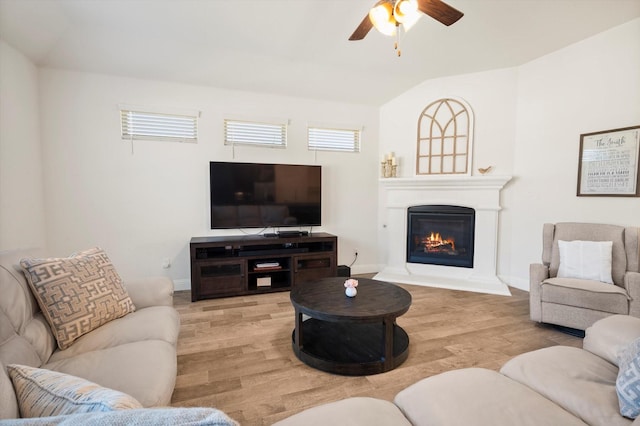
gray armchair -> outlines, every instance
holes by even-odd
[[[640,228],[601,224],[581,223],[544,224],[543,231],[543,242],[542,263],[530,264],[530,318],[535,321],[584,330],[599,319],[616,314],[622,314],[640,317],[640,254],[639,250]],[[612,284],[595,280],[570,277],[558,277],[560,265],[560,251],[558,241],[611,241],[611,272]]]

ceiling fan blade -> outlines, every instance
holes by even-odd
[[[418,6],[419,10],[447,26],[451,25],[460,19],[464,14],[451,6],[439,0],[418,0]]]
[[[367,14],[360,24],[349,38],[350,41],[362,40],[366,36],[373,26],[368,14]]]

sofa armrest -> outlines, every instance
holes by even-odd
[[[636,272],[627,271],[624,276],[624,286],[630,298],[631,298],[629,306],[629,315],[636,317],[640,317],[640,273]]]
[[[535,263],[530,265],[530,293],[529,297],[530,307],[530,319],[541,323],[542,320],[542,314],[540,290],[540,283],[549,277],[549,269],[547,265]]]
[[[390,425],[399,426],[411,426],[410,422],[404,416],[398,407],[389,401],[366,397],[352,397],[312,407],[286,418],[273,424],[273,426],[314,426],[337,425],[349,425],[386,426]]]
[[[137,309],[153,306],[173,306],[173,296],[174,288],[173,281],[167,277],[149,277],[147,278],[127,280],[123,283],[126,289]]]
[[[617,357],[618,351],[636,339],[640,337],[640,318],[624,315],[613,315],[597,321],[585,331],[585,336],[582,348],[608,361],[617,366],[618,362]]]

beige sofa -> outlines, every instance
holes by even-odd
[[[582,349],[562,346],[551,347],[519,355],[505,364],[499,372],[478,368],[454,370],[421,380],[398,393],[393,402],[363,397],[350,398],[309,409],[278,422],[276,426],[353,425],[382,426],[395,425],[510,425],[640,425],[640,420],[633,421],[621,415],[616,392],[616,379],[618,375],[618,354],[622,348],[640,337],[640,318],[623,315],[613,315],[598,321],[587,329]],[[133,396],[146,408],[169,404],[176,377],[176,343],[179,325],[178,313],[172,307],[172,286],[170,280],[160,278],[126,282],[126,287],[137,308],[135,312],[115,320],[81,337],[68,350],[58,350],[47,324],[32,296],[18,263],[21,257],[41,256],[33,252],[0,253],[0,401],[0,419],[16,419],[19,415],[15,395],[4,366],[15,362],[74,375]],[[198,408],[139,409],[61,416],[37,419],[29,424],[101,425],[106,424],[172,424],[176,423],[234,425],[233,421],[214,409]]]
[[[43,257],[43,252],[31,250],[0,253],[0,419],[18,418],[19,414],[16,397],[5,367],[9,364],[19,364],[61,372],[88,380],[102,386],[120,391],[132,396],[140,402],[143,407],[149,407],[169,405],[176,380],[177,368],[176,344],[180,325],[179,315],[173,307],[173,284],[169,278],[142,279],[123,282],[136,308],[134,312],[112,321],[80,337],[67,349],[59,350],[50,328],[32,294],[18,263],[22,257]]]
[[[393,402],[370,398],[351,398],[311,408],[279,422],[273,426],[368,425],[399,425],[429,426],[462,425],[496,426],[531,425],[640,425],[640,417],[634,421],[621,416],[616,389],[616,380],[618,373],[618,351],[640,337],[640,318],[617,315],[600,320],[587,330],[582,349],[573,347],[555,346],[519,355],[507,362],[499,372],[477,368],[454,370],[421,380],[398,393]]]

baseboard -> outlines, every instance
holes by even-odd
[[[191,284],[190,279],[175,279],[173,280],[174,286],[174,291],[192,290],[191,289]]]
[[[529,292],[529,280],[515,277],[510,277],[499,275],[498,277],[509,286],[525,291]],[[353,275],[375,273],[379,272],[380,268],[380,265],[374,264],[369,264],[365,265],[355,265],[351,266],[351,274]],[[191,286],[190,279],[174,279],[174,291],[190,290]]]
[[[351,274],[353,275],[364,274],[377,273],[380,269],[379,270],[379,265],[375,264],[370,264],[360,265],[354,264],[351,268]]]
[[[508,285],[508,286],[529,292],[529,280],[522,278],[510,276],[498,275],[499,279]]]

